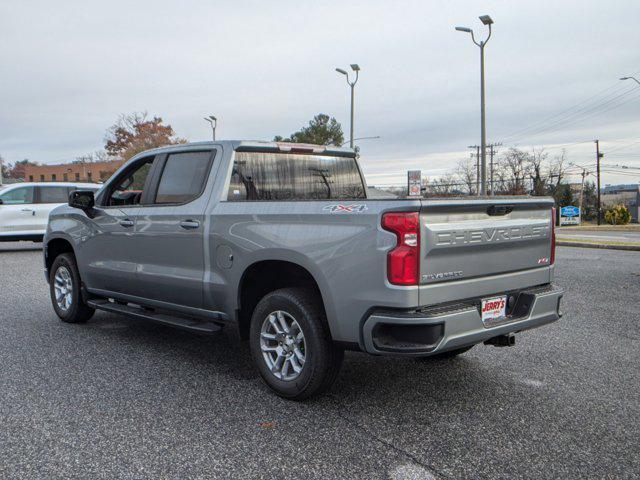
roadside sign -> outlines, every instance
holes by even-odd
[[[575,206],[566,206],[560,208],[560,225],[579,225],[581,222],[581,215],[580,208]]]
[[[407,172],[408,176],[408,196],[421,196],[421,170],[411,170]]]

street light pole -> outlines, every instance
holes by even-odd
[[[350,143],[350,148],[354,149],[354,106],[355,86],[358,80],[360,68],[358,64],[351,64],[350,67],[355,73],[355,79],[352,83],[349,79],[349,75],[345,70],[338,68],[334,69],[339,73],[345,75],[347,82],[350,87]]]
[[[359,140],[379,139],[382,137],[380,136],[368,136],[364,137],[359,137],[354,139],[354,141]],[[349,142],[345,142],[341,144],[340,147],[344,146],[344,145]]]
[[[628,76],[626,77],[621,77],[620,80],[632,80],[634,81],[640,85],[640,81],[634,77],[632,76]]]
[[[484,25],[488,26],[488,37],[483,41],[478,42],[475,40],[474,33],[470,28],[464,27],[455,27],[455,30],[471,34],[472,41],[480,48],[480,64],[481,86],[481,176],[480,195],[486,195],[486,132],[485,109],[485,85],[484,62],[484,49],[491,36],[493,21],[489,15],[485,15],[478,17]]]
[[[481,41],[480,52],[481,59],[480,63],[481,67],[481,74],[481,190],[480,195],[483,196],[486,194],[486,133],[485,100],[485,85],[484,62],[484,49],[485,43]],[[490,25],[488,29],[491,29]]]
[[[217,119],[215,116],[211,115],[209,116],[204,118],[204,120],[210,123],[212,130],[212,138],[215,142],[216,138],[216,135]]]

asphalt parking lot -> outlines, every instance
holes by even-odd
[[[394,479],[469,478],[631,478],[640,476],[640,253],[563,247],[558,249],[557,282],[566,288],[562,321],[518,336],[518,345],[512,349],[479,346],[453,361],[434,361],[372,357],[348,352],[340,376],[329,396],[305,403],[291,403],[270,394],[254,372],[246,346],[238,342],[229,331],[215,337],[204,337],[102,312],[84,326],[60,323],[51,308],[41,265],[41,252],[26,244],[0,244],[0,478],[390,478]]]

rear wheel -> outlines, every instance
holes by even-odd
[[[257,305],[252,315],[250,335],[250,343],[253,359],[265,383],[280,396],[294,400],[300,400],[324,393],[329,389],[337,377],[344,355],[343,349],[335,346],[331,338],[323,307],[317,296],[312,290],[297,288],[285,288],[267,294]]]
[[[56,257],[50,270],[49,284],[50,286],[50,294],[53,307],[56,313],[61,320],[68,323],[83,323],[90,319],[94,314],[95,310],[87,306],[82,299],[80,285],[81,287],[80,277],[74,256],[69,253],[65,253]]]

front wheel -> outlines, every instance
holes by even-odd
[[[54,261],[50,271],[49,283],[50,287],[50,294],[53,307],[56,313],[61,320],[68,323],[83,323],[90,319],[94,314],[95,310],[87,306],[82,299],[80,286],[81,286],[80,276],[74,256],[68,253],[58,255]]]
[[[250,334],[250,345],[253,359],[265,383],[280,396],[293,400],[302,400],[326,392],[336,379],[344,356],[344,351],[332,342],[323,307],[317,294],[311,290],[299,288],[285,288],[267,294],[257,305],[252,316]]]

